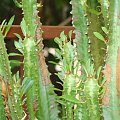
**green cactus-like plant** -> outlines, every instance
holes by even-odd
[[[86,68],[92,69],[92,67],[94,62],[94,65],[93,70],[94,68],[96,72],[99,67],[103,66],[104,54],[101,58],[101,59],[99,58],[101,49],[100,48],[104,47],[103,43],[94,36],[93,31],[96,30],[98,31],[98,29],[102,23],[100,22],[98,14],[99,12],[95,9],[98,7],[96,7],[98,3],[90,4],[91,1],[79,1],[75,2],[74,0],[71,1],[72,7],[73,20],[73,24],[75,27],[75,36],[76,34],[75,40],[78,58],[78,61],[80,58],[80,63],[82,67],[83,69],[86,65]],[[88,77],[84,69],[83,70],[83,76],[84,76],[82,80],[83,82],[84,83],[80,85],[81,90],[79,94],[80,94],[81,100],[85,102],[85,104],[81,104],[80,110],[82,113],[82,117],[81,119],[85,120],[89,119],[93,119],[92,116],[96,118],[97,119],[102,119],[102,113],[100,105],[101,100],[100,93],[100,89],[103,89],[102,86],[100,88],[99,81],[102,81],[102,77],[98,77],[98,79],[96,79],[96,75],[92,75],[92,79],[92,80]],[[91,111],[94,111],[94,109],[91,110],[92,106],[92,103],[90,110],[88,104],[90,104],[90,101],[88,101],[89,96],[85,97],[89,92],[87,92],[91,89],[85,90],[85,85],[91,83],[92,83],[91,86],[93,85],[93,89],[95,83],[97,89],[95,95],[97,95],[96,100],[95,99],[92,95],[91,100],[91,102],[95,102],[98,103],[95,105],[98,107],[98,110],[96,109],[94,116],[92,113],[90,116]],[[91,22],[95,22],[92,20],[95,16],[96,19],[94,20],[98,19],[95,24],[92,25]],[[89,73],[90,71],[89,72],[88,70],[88,74],[96,74],[98,72],[94,73]],[[90,92],[94,95],[94,89]],[[93,108],[95,108],[94,105],[95,103],[93,104]],[[89,60],[90,64],[87,64]],[[97,88],[97,83],[99,87]],[[84,56],[87,56],[85,59]],[[97,98],[99,98],[100,97],[99,101]],[[102,72],[98,73],[101,74],[101,73]],[[102,46],[99,45],[101,44]],[[81,56],[78,55],[80,54]],[[92,62],[93,59],[93,63]],[[101,62],[102,60],[102,64]],[[89,75],[90,77],[91,75]],[[98,104],[98,106],[96,105]],[[85,38],[87,39],[84,39]],[[82,62],[83,61],[85,62]],[[87,108],[89,109],[86,109]]]
[[[48,90],[49,86],[47,82],[49,82],[48,72],[46,68],[46,63],[45,65],[44,57],[42,49],[43,49],[42,38],[42,33],[40,20],[38,16],[36,15],[38,14],[37,7],[37,1],[35,0],[30,1],[22,0],[21,4],[23,12],[24,17],[21,23],[21,28],[23,33],[25,37],[23,41],[22,41],[17,44],[22,44],[22,52],[24,56],[24,62],[23,60],[24,66],[24,77],[26,77],[31,78],[31,79],[34,83],[31,89],[26,95],[27,101],[26,99],[27,105],[27,110],[29,114],[29,119],[33,120],[34,119],[36,118],[40,120],[44,119],[45,120],[56,120],[58,119],[57,114],[58,110],[56,108],[53,104],[52,110],[50,107],[51,107],[51,102],[50,100],[52,96],[50,97]],[[54,111],[56,113],[55,115],[51,115],[54,114],[50,111]],[[54,99],[52,99],[52,103],[53,103],[54,103]],[[37,106],[36,109],[34,105],[34,104]],[[46,74],[46,76],[42,76],[45,74]],[[33,105],[30,103],[34,103]]]
[[[42,25],[41,24],[37,15],[37,1],[33,0],[33,1],[26,2],[26,0],[23,0],[21,5],[16,1],[17,5],[23,8],[24,17],[21,23],[21,28],[23,33],[25,37],[24,40],[17,34],[16,35],[19,39],[19,41],[15,41],[15,45],[18,50],[24,55],[24,79],[22,83],[22,85],[18,74],[17,77],[13,76],[12,75],[7,53],[4,42],[4,37],[2,33],[5,29],[5,36],[6,35],[12,23],[13,19],[9,22],[7,27],[6,30],[3,24],[4,24],[4,20],[1,26],[1,33],[0,35],[1,39],[0,53],[1,51],[0,58],[1,65],[0,68],[0,77],[1,77],[0,81],[1,85],[0,89],[1,93],[0,97],[1,103],[1,108],[0,113],[2,118],[0,119],[6,119],[6,117],[13,120],[26,119],[27,113],[25,112],[29,112],[28,115],[28,119],[34,120],[32,119],[51,120],[57,120],[58,118],[58,111],[56,105],[53,90],[51,93],[51,85],[48,85],[49,79],[47,70],[46,66],[41,66],[41,63],[45,65],[45,63],[42,49],[43,47],[42,41],[42,36],[39,36],[38,34],[42,35],[42,31],[41,28],[37,28]],[[24,111],[22,106],[26,104],[27,102],[27,109]],[[9,55],[19,55],[14,53],[13,53]],[[5,104],[7,108],[3,109]],[[25,95],[25,97],[23,100],[23,95]],[[46,76],[45,77],[42,75],[46,74]],[[4,100],[2,97],[3,94]],[[53,114],[53,112],[55,113],[57,114]],[[32,18],[34,19],[29,19]],[[4,89],[2,88],[5,87]],[[5,103],[4,101],[5,98]]]
[[[82,5],[81,2],[78,0],[76,1],[74,0],[71,1],[72,6],[73,22],[73,26],[76,28],[74,32],[75,32],[76,43],[77,51],[78,59],[84,66],[87,60],[88,60],[90,56],[88,52],[88,48],[89,44],[88,46],[89,41],[88,36],[85,34],[88,32],[87,27],[87,23],[86,14],[84,10],[84,2]]]
[[[0,49],[1,47],[0,52],[0,81],[1,85],[0,83],[1,88],[0,86],[1,96],[0,94],[1,100],[1,108],[3,109],[0,114],[1,114],[1,119],[6,119],[6,115],[10,120],[10,118],[13,119],[22,119],[23,116],[19,114],[21,114],[21,112],[17,115],[16,116],[16,112],[18,112],[18,109],[22,109],[22,103],[20,107],[20,101],[22,101],[22,98],[18,96],[17,98],[18,91],[17,93],[16,90],[16,89],[18,86],[17,87],[13,86],[13,84],[16,85],[13,80],[11,71],[10,62],[8,58],[8,56],[4,41],[4,38],[7,33],[9,30],[11,26],[14,19],[14,17],[12,17],[8,23],[8,26],[5,28],[6,27],[2,25],[6,23],[2,23],[0,31],[0,38],[1,44]],[[4,109],[2,108],[3,104],[5,106]],[[4,97],[4,102],[2,102],[2,101]],[[5,33],[2,32],[5,30]],[[20,83],[19,84],[20,86]],[[3,111],[5,112],[2,112]]]
[[[105,25],[104,20],[101,12],[101,15],[100,13],[101,7],[98,1],[99,0],[87,0],[86,4],[88,4],[84,6],[86,6],[86,15],[88,16],[86,16],[88,20],[88,37],[90,40],[90,52],[94,62],[95,68],[96,71],[99,67],[100,66],[104,66],[105,61],[104,63],[104,61],[106,53],[105,51],[106,47],[105,43],[101,41],[97,38],[94,36],[93,32],[98,32],[102,34],[104,36],[105,36],[101,28],[103,26],[105,26],[104,23]]]
[[[7,25],[6,28],[2,25],[4,24],[2,23],[0,31],[0,40],[1,44],[0,48],[0,94],[0,101],[1,99],[0,105],[1,103],[0,119],[6,120],[7,118],[10,119],[15,120],[19,119],[23,119],[25,115],[24,116],[24,111],[22,105],[24,104],[25,100],[22,99],[23,96],[26,92],[31,86],[32,84],[27,78],[21,86],[21,81],[19,77],[19,74],[13,76],[11,72],[11,68],[10,63],[4,41],[5,34],[6,35],[10,28],[14,19],[14,17],[12,17],[8,23],[8,27]],[[2,32],[5,30],[5,33]]]
[[[10,63],[8,59],[8,56],[4,41],[4,37],[2,31],[3,31],[5,30],[2,30],[6,28],[2,25],[1,24],[0,35],[0,42],[1,42],[0,46],[1,44],[0,49],[0,74],[1,82],[0,80],[1,84],[1,89],[0,87],[1,91],[1,96],[0,94],[1,100],[1,109],[3,105],[7,106],[8,104],[6,100],[7,98],[8,93],[8,89],[7,85],[11,83],[12,80],[10,68]],[[5,112],[1,113],[0,113],[2,118],[0,119],[6,119],[5,116],[7,115],[4,114]],[[6,102],[2,102],[2,94]],[[5,110],[4,108],[3,111]],[[3,22],[2,24],[4,24]]]
[[[109,15],[110,23],[109,21],[110,26],[109,31],[109,36],[108,40],[109,39],[107,44],[108,50],[108,52],[106,64],[106,69],[109,69],[110,71],[110,80],[108,86],[107,86],[109,90],[108,98],[109,100],[107,109],[106,107],[104,107],[106,119],[114,120],[118,120],[116,119],[120,118],[120,109],[119,105],[120,103],[119,84],[120,84],[119,81],[120,81],[118,75],[119,77],[119,49],[120,45],[119,38],[120,33],[119,31],[120,27],[119,23],[120,23],[119,15],[120,7],[120,1],[118,0],[114,0],[116,1],[111,0],[110,2]]]
[[[106,66],[106,68],[107,72],[111,72],[106,75],[105,75],[101,72],[102,77],[99,78],[99,82],[98,83],[101,87],[99,91],[101,93],[104,89],[103,90],[103,85],[105,82],[104,76],[108,79],[106,81],[107,91],[110,91],[109,93],[107,92],[107,100],[109,100],[109,101],[105,107],[103,104],[103,109],[104,118],[106,119],[115,120],[119,118],[120,118],[119,113],[120,112],[119,107],[119,100],[120,102],[119,95],[119,80],[118,73],[119,67],[116,66],[118,66],[119,56],[119,40],[117,40],[117,39],[119,35],[119,0],[114,1],[110,0],[111,1],[105,0],[81,0],[76,2],[73,0],[71,1],[73,10],[72,9],[73,19],[73,24],[75,27],[75,31],[76,37],[77,47],[78,55],[81,54],[81,55],[85,56],[86,54],[84,50],[85,50],[84,48],[81,52],[81,47],[79,46],[85,45],[86,47],[86,44],[79,45],[80,42],[81,43],[85,41],[83,37],[86,36],[83,34],[86,34],[88,39],[90,40],[90,50],[88,47],[85,49],[88,49],[91,55],[91,61],[92,59],[95,66],[95,71],[101,66]],[[86,33],[87,29],[85,31],[84,28],[85,27],[87,26],[88,30]],[[82,14],[80,9],[82,9],[83,13],[85,13],[86,14]],[[79,28],[80,33],[76,32]],[[79,18],[85,18],[86,15],[86,20]],[[77,58],[81,59],[85,58],[81,56],[81,58]],[[81,37],[77,36],[81,34]],[[82,61],[80,65],[83,65]],[[101,101],[100,99],[100,103],[102,103]],[[79,39],[79,43],[78,42]]]
[[[56,55],[58,59],[62,62],[62,65],[59,65],[61,69],[61,71],[57,73],[57,75],[63,83],[64,84],[60,83],[58,84],[62,84],[63,88],[62,92],[62,96],[60,96],[57,100],[62,106],[62,120],[73,120],[74,118],[74,113],[73,115],[74,110],[73,108],[75,104],[80,104],[79,100],[77,99],[76,98],[76,89],[77,91],[76,85],[77,87],[76,77],[74,71],[74,63],[75,51],[74,47],[71,42],[73,41],[70,41],[68,42],[67,36],[66,36],[63,31],[60,35],[60,38],[55,38],[55,42],[58,44],[60,49],[56,49]],[[70,38],[71,40],[71,35]]]
[[[35,0],[30,3],[30,5],[24,0],[23,0],[22,4],[23,4],[24,19],[27,27],[28,27],[28,32],[26,32],[27,35],[26,34],[25,38],[23,42],[24,46],[23,48],[24,54],[24,67],[25,71],[24,72],[24,76],[26,76],[32,78],[34,81],[34,92],[36,99],[32,99],[31,98],[32,97],[31,92],[29,96],[31,97],[29,98],[28,96],[28,101],[30,99],[31,99],[32,100],[27,103],[29,108],[28,109],[30,114],[30,118],[31,120],[35,118],[33,117],[31,117],[32,113],[31,115],[32,111],[31,111],[33,108],[29,106],[31,106],[31,102],[33,101],[37,101],[38,105],[37,116],[37,118],[42,120],[42,119],[46,120],[51,119],[51,120],[56,119],[54,120],[58,119],[57,116],[58,115],[53,116],[51,113],[49,97],[48,92],[48,87],[43,83],[45,82],[42,76],[42,75],[44,71],[41,69],[39,68],[41,67],[39,63],[40,63],[39,61],[40,59],[38,57],[38,52],[42,52],[42,48],[38,48],[37,43],[40,42],[40,45],[42,41],[38,41],[38,39],[36,37],[36,32],[38,25],[39,18],[37,18],[37,2]],[[31,18],[33,15],[33,18],[30,22],[29,14],[31,14]],[[56,110],[54,110],[55,113],[58,111]],[[43,57],[42,54],[39,57]],[[27,6],[31,7],[29,8],[29,10]],[[31,36],[30,38],[26,36]],[[42,36],[39,38],[42,39]],[[48,76],[48,80],[49,82],[49,78]],[[41,51],[38,50],[41,49]],[[29,48],[27,47],[30,46]],[[42,32],[41,30],[40,32]],[[37,90],[37,94],[36,92]],[[54,107],[52,108],[54,109]],[[29,63],[31,64],[28,64]]]
[[[15,4],[23,10],[23,17],[22,21],[20,25],[24,36],[23,40],[20,35],[16,34],[18,41],[15,41],[15,46],[20,52],[24,57],[23,61],[24,67],[24,75],[22,81],[19,76],[19,72],[12,76],[10,62],[8,58],[10,56],[18,55],[20,54],[12,53],[8,54],[5,46],[4,39],[8,32],[12,24],[14,17],[12,17],[8,23],[4,20],[1,25],[0,30],[0,98],[0,120],[6,120],[7,118],[10,120],[22,120],[26,119],[33,120],[37,119],[40,120],[104,120],[118,120],[120,117],[120,88],[119,72],[120,46],[119,38],[120,20],[119,15],[120,7],[120,0],[71,0],[72,7],[73,23],[75,36],[75,40],[73,42],[71,39],[72,32],[70,30],[68,38],[62,31],[60,37],[55,38],[55,42],[59,45],[59,49],[56,49],[56,57],[60,60],[62,64],[51,62],[60,66],[61,70],[56,74],[62,82],[58,82],[58,84],[62,85],[63,89],[53,88],[52,84],[49,83],[50,81],[47,69],[43,52],[42,33],[40,18],[38,17],[38,13],[37,8],[42,6],[41,4],[37,4],[37,0],[23,0],[19,3],[18,1],[14,0]],[[57,90],[62,92],[62,96],[56,96],[52,90]],[[106,105],[103,100],[106,96],[107,101]],[[105,94],[105,87],[108,87]],[[60,108],[58,111],[58,103]]]
[[[56,49],[56,55],[59,60],[63,63],[59,65],[61,69],[61,71],[57,73],[57,76],[62,80],[63,84],[61,83],[63,87],[62,94],[57,100],[62,106],[62,119],[65,120],[88,120],[92,120],[94,119],[99,120],[103,119],[103,115],[102,114],[100,101],[102,97],[102,95],[100,92],[101,86],[100,86],[98,81],[100,77],[101,67],[99,68],[97,72],[95,71],[94,64],[91,63],[90,59],[89,58],[84,66],[83,64],[84,73],[81,78],[80,75],[79,75],[76,74],[76,69],[78,72],[78,68],[80,64],[79,61],[78,61],[76,65],[75,65],[74,61],[77,60],[75,53],[75,48],[71,43],[71,41],[68,41],[66,35],[65,36],[63,32],[60,34],[60,38],[55,38],[55,42],[59,45],[60,50],[58,49]],[[68,52],[69,50],[69,54]]]

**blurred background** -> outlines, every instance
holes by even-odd
[[[38,2],[42,2],[43,7],[41,8],[39,8],[39,16],[41,17],[41,21],[43,25],[47,25],[62,26],[71,26],[71,15],[70,13],[71,9],[70,0],[38,0]],[[52,61],[59,62],[55,57],[55,48],[59,47],[55,44],[54,40],[44,40],[44,51],[46,59],[46,62],[48,66],[49,71],[51,74],[50,78],[51,78],[52,83],[57,87],[61,88],[62,90],[62,86],[59,85],[55,82],[60,81],[57,76],[54,75],[55,71],[56,73],[58,69],[59,71],[59,67],[49,63],[49,61]],[[0,0],[0,24],[5,18],[8,22],[11,17],[11,16],[15,15],[15,19],[13,24],[15,25],[19,25],[21,21],[23,16],[22,15],[22,11],[21,9],[16,7],[13,1],[14,0]],[[15,49],[14,44],[14,40],[10,40],[6,39],[6,44],[8,51],[8,53],[13,52],[19,52]],[[12,72],[15,73],[19,68],[20,70],[19,64],[14,62],[12,63],[11,61],[12,66],[17,66],[12,68]],[[17,57],[13,57],[9,58],[12,60],[13,59],[19,60],[21,58]],[[62,93],[56,93],[59,95]],[[18,0],[19,2],[22,0]]]
[[[70,18],[71,5],[69,4],[70,0],[38,0],[38,2],[42,2],[43,7],[39,9],[40,13],[39,11],[39,16],[41,16],[41,20],[44,26],[45,25],[70,25],[71,17]],[[22,10],[16,7],[13,1],[14,0],[0,0],[0,22],[4,20],[5,19],[9,20],[12,15],[15,15],[15,19],[14,24],[19,24],[22,18]],[[18,0],[19,2],[22,0]]]

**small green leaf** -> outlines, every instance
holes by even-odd
[[[14,44],[17,50],[18,49],[23,55],[23,53],[22,48],[23,50],[23,44],[21,42],[15,41]]]
[[[59,59],[61,59],[61,56],[62,52],[58,49],[56,47],[55,52],[56,50],[55,56]]]
[[[73,96],[71,95],[63,95],[59,97],[62,98],[68,101],[73,103],[78,104],[81,102]]]
[[[47,62],[55,65],[57,64],[59,64],[53,61],[49,61]]]
[[[64,42],[67,38],[63,30],[60,34],[60,40]]]
[[[17,0],[13,0],[13,1],[18,8],[22,8],[22,4],[20,4]]]
[[[10,53],[7,55],[12,56],[24,56],[22,54],[14,53]]]
[[[22,97],[25,93],[29,91],[29,90],[32,86],[33,84],[33,80],[31,80],[31,79],[26,77],[26,79],[25,77],[22,83],[22,87],[20,93],[20,97]]]
[[[62,49],[62,42],[60,38],[56,37],[54,40],[56,44],[57,43],[60,49]]]
[[[55,100],[62,105],[64,105],[65,107],[66,103],[66,102],[62,100]]]
[[[12,16],[9,21],[7,27],[6,25],[5,35],[3,36],[6,36],[10,29],[13,23],[15,16]]]
[[[93,32],[94,35],[99,39],[105,42],[105,38],[99,33],[97,32]]]
[[[10,65],[13,70],[14,67],[18,67],[23,63],[17,60],[10,60]]]
[[[6,20],[5,18],[1,24],[0,29],[2,29],[2,28],[6,22]]]
[[[89,12],[96,15],[100,15],[102,13],[100,12],[99,12],[94,9],[89,9]]]
[[[64,40],[65,42],[66,38],[64,31],[63,30],[60,34],[60,38],[63,42]]]
[[[26,36],[27,28],[26,23],[24,19],[22,19],[22,21],[20,25],[21,27],[22,33],[23,31],[24,36]]]
[[[59,73],[55,73],[55,75],[57,75],[59,79],[63,82],[62,80],[63,80],[64,77],[65,76]]]
[[[56,82],[56,84],[61,84],[59,85],[63,86],[63,83],[61,82]]]
[[[108,34],[108,31],[106,27],[102,27],[103,32],[106,34]]]
[[[8,22],[5,22],[1,29],[2,33],[4,33],[7,23]]]
[[[22,42],[22,38],[19,34],[15,33],[14,33],[19,40],[21,42]]]
[[[59,91],[61,92],[64,91],[58,88],[53,88],[54,91]]]
[[[55,37],[54,42],[55,40],[55,43],[59,44],[60,40],[58,37]]]

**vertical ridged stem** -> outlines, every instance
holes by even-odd
[[[53,101],[49,101],[48,88],[48,83],[50,83],[45,81],[50,81],[49,78],[48,73],[45,62],[43,51],[43,46],[42,39],[43,41],[42,34],[41,25],[39,17],[36,15],[38,14],[37,7],[37,1],[35,0],[31,0],[25,1],[27,0],[22,0],[22,5],[23,5],[22,9],[23,9],[24,18],[26,25],[26,34],[23,43],[24,62],[24,77],[28,77],[29,78],[34,82],[33,85],[28,93],[26,94],[27,98],[27,106],[29,117],[30,120],[34,120],[36,118],[40,120],[58,120],[57,115],[52,115],[53,110],[55,110],[55,105],[54,108],[49,108],[51,107],[51,103],[56,104],[54,103],[54,99],[52,99]],[[55,112],[53,113],[57,113],[57,108]],[[35,104],[30,104],[33,103]]]
[[[109,93],[107,94],[109,94],[107,99],[109,100],[108,107],[105,106],[104,111],[105,116],[106,120],[108,119],[111,120],[116,120],[120,119],[120,101],[119,86],[118,88],[120,81],[120,80],[118,76],[119,76],[119,72],[116,70],[119,70],[119,63],[120,61],[117,60],[119,60],[120,40],[119,41],[120,35],[120,17],[119,19],[120,13],[120,0],[110,0],[110,27],[109,40],[110,38],[108,45],[108,55],[106,65],[106,70],[111,72],[107,73],[110,77],[106,79],[110,80],[109,81],[109,83],[107,87],[108,87]]]
[[[104,19],[104,23],[106,28],[109,29],[109,15],[110,1],[108,0],[101,0],[99,1],[101,5],[101,9],[102,15]]]
[[[98,10],[100,6],[100,5],[97,0],[86,0],[88,1],[80,0],[71,0],[72,7],[73,21],[73,25],[75,28],[75,40],[78,58],[78,59],[83,67],[84,65],[88,71],[88,77],[84,70],[82,72],[82,76],[84,76],[82,80],[83,82],[84,83],[80,84],[80,97],[83,102],[80,107],[79,110],[81,112],[82,120],[94,120],[94,119],[98,120],[102,119],[102,112],[100,102],[101,104],[101,98],[99,101],[99,93],[100,89],[98,80],[99,81],[103,81],[100,79],[103,77],[98,77],[100,78],[96,79],[96,72],[100,66],[104,66],[105,63],[104,62],[106,52],[103,49],[107,48],[104,42],[99,40],[94,36],[93,32],[100,32],[104,35],[101,29],[102,26],[104,26],[104,22],[102,16],[100,15],[99,14],[100,11]],[[89,71],[89,69],[93,69],[93,65],[91,61],[92,60],[93,58],[93,60],[95,71]],[[90,64],[87,64],[89,60]],[[103,73],[98,73],[101,74]],[[91,53],[91,57],[90,55]]]
[[[11,118],[13,120],[22,119],[23,115],[23,112],[22,105],[20,107],[20,103],[22,104],[22,102],[20,101],[22,101],[20,97],[16,98],[16,94],[19,94],[18,91],[15,90],[14,86],[15,82],[14,84],[14,79],[12,77],[11,72],[10,61],[9,61],[7,52],[4,41],[4,38],[1,31],[0,32],[0,44],[1,42],[0,47],[0,75],[1,79],[0,82],[2,86],[2,89],[0,88],[2,90],[2,94],[4,98],[4,104],[6,111],[6,115],[9,119]],[[19,114],[18,112],[19,109]]]
[[[87,60],[89,59],[90,55],[88,52],[88,44],[89,40],[87,35],[85,34],[88,32],[87,27],[87,21],[86,14],[84,10],[84,6],[82,5],[80,0],[71,0],[72,7],[72,11],[73,17],[72,16],[73,21],[73,25],[75,28],[75,32],[74,30],[75,34],[75,42],[77,51],[77,55],[78,59],[82,64],[83,65],[85,65]]]
[[[62,120],[74,120],[74,111],[73,109],[76,102],[76,105],[80,104],[80,103],[78,99],[76,99],[76,74],[74,72],[74,65],[75,49],[71,42],[72,41],[68,41],[66,36],[63,31],[62,33],[61,31],[60,38],[55,38],[55,41],[58,45],[60,49],[61,50],[57,49],[56,50],[57,56],[60,61],[61,61],[62,65],[60,65],[61,71],[59,71],[57,75],[58,75],[58,77],[62,80],[63,84],[62,85],[63,87],[62,94],[60,101],[63,101],[60,103],[62,106]],[[62,104],[63,103],[65,104]]]
[[[4,38],[0,29],[0,75],[5,77],[4,78],[5,81],[10,83],[11,79],[11,71],[10,64],[7,53],[6,47],[4,42]]]
[[[37,95],[36,90],[36,88],[35,88],[37,84],[36,81],[39,79],[35,77],[37,73],[35,73],[37,68],[35,67],[37,67],[36,62],[36,58],[33,57],[36,57],[35,53],[35,49],[38,50],[35,47],[35,33],[36,29],[35,20],[35,13],[33,12],[37,11],[36,8],[36,4],[37,4],[36,0],[31,0],[25,1],[27,0],[22,0],[22,6],[24,17],[24,18],[26,25],[27,29],[26,32],[27,36],[26,34],[23,44],[24,44],[23,50],[24,56],[24,77],[27,77],[34,81],[34,84],[30,90],[27,94],[27,110],[29,115],[29,119],[31,120],[35,119],[35,113],[33,104],[30,104],[36,102],[36,93]],[[30,39],[28,38],[31,37]],[[38,103],[34,103],[36,104]]]
[[[87,0],[87,9],[86,7],[88,22],[89,26],[88,27],[88,36],[90,40],[90,51],[95,67],[96,72],[100,66],[104,66],[105,62],[104,61],[106,54],[106,50],[105,52],[106,47],[105,43],[102,41],[96,38],[96,36],[94,36],[93,32],[97,32],[103,34],[101,35],[105,36],[102,30],[102,28],[104,25],[104,20],[102,14],[99,15],[100,10],[101,12],[101,7],[98,1],[99,0]],[[93,12],[92,11],[92,10],[98,12],[98,14]]]
[[[3,78],[1,82],[4,82],[5,86],[4,84],[4,88],[2,88],[2,93],[4,91],[5,92],[3,96],[6,98],[4,99],[8,99],[7,98],[8,96],[8,85],[10,85],[12,81],[11,73],[10,69],[11,71],[10,63],[8,57],[7,52],[4,41],[4,38],[0,29],[0,44],[1,42],[0,47],[0,77],[2,77]],[[10,99],[8,102],[7,100],[6,101],[5,106],[9,107],[7,106],[11,104],[12,104]],[[11,117],[15,118],[13,117],[15,117],[14,114],[11,114],[15,111],[11,111],[12,108],[10,106],[10,109]]]
[[[36,61],[32,59],[34,58],[35,60],[34,56],[35,48],[32,47],[35,47],[35,44],[33,39],[29,39],[27,38],[25,39],[23,45],[24,43],[23,53],[24,51],[24,77],[27,77],[32,79],[30,80],[34,80],[34,84],[36,84],[36,76],[34,75],[36,71],[35,68],[36,70],[36,63],[33,61]],[[30,103],[36,102],[35,101],[35,94],[36,96],[35,92],[36,94],[35,89],[35,85],[33,85],[29,91],[27,93],[27,107],[29,115],[29,118],[30,120],[35,119],[35,112],[33,106],[34,105]],[[33,68],[34,65],[34,70]]]

